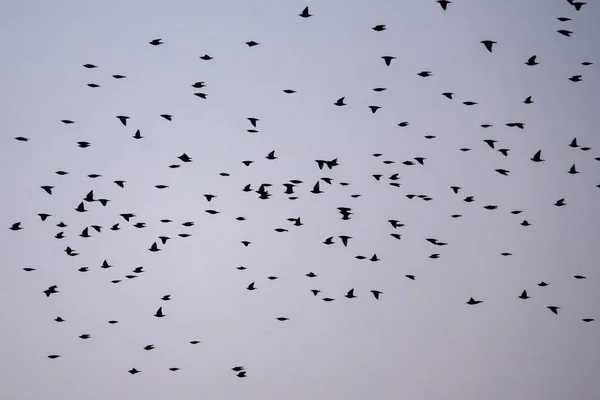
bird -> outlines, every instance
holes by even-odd
[[[541,159],[541,150],[538,150],[531,159],[531,161],[538,162],[542,162],[546,160]]]
[[[256,289],[255,284],[255,282],[250,283],[247,287],[247,290],[250,290],[251,291]]]
[[[345,97],[342,97],[338,99],[334,104],[337,106],[343,106],[347,105],[344,101]]]
[[[570,174],[576,174],[580,172],[576,170],[575,164],[573,164],[570,168],[568,172]]]
[[[373,114],[379,109],[382,107],[379,106],[369,106],[369,107],[371,110]]]
[[[137,368],[133,368],[128,371],[128,372],[133,375],[138,373],[142,372],[142,371],[135,369]]]
[[[278,157],[275,156],[275,150],[274,150],[270,152],[269,152],[267,156],[265,158],[269,160],[274,160],[278,158]]]
[[[51,359],[55,359],[61,357],[60,355],[53,354],[51,355],[46,356]]]
[[[474,300],[474,299],[472,296],[467,303],[467,304],[472,305],[474,305],[482,303],[483,301]]]
[[[57,289],[57,285],[53,285],[49,287],[47,287],[49,288],[43,291],[46,295],[48,297],[50,297],[51,294],[59,293],[59,291]]]
[[[526,290],[523,290],[523,291],[519,297],[519,298],[523,299],[527,299],[530,298],[528,295]]]
[[[485,40],[480,42],[483,44],[489,52],[492,53],[492,51],[493,45],[497,43],[497,42],[490,40]]]
[[[555,314],[558,314],[558,310],[562,307],[554,306],[548,306],[547,308]]]
[[[298,15],[301,16],[303,18],[307,18],[312,16],[309,12],[309,7],[305,7],[301,13]]]
[[[23,229],[21,226],[21,222],[15,222],[17,223],[13,223],[9,229],[15,231],[17,231]]]
[[[375,299],[379,300],[380,295],[384,293],[378,290],[371,290],[371,292],[375,298]]]
[[[574,75],[571,77],[567,79],[571,80],[573,82],[578,82],[582,81],[582,75]]]
[[[187,163],[192,161],[192,157],[191,159],[186,153],[184,153],[178,157],[177,158],[181,160],[183,162]]]
[[[422,71],[417,74],[418,75],[422,77],[428,77],[432,76],[432,75],[431,71]]]
[[[522,102],[526,104],[531,104],[535,102],[532,100],[532,96],[529,96]]]
[[[387,66],[390,66],[393,59],[396,59],[396,57],[392,56],[384,56],[380,57],[382,58]]]
[[[165,44],[161,41],[163,40],[159,38],[158,39],[154,39],[148,43],[152,44],[151,45],[155,46],[163,44]]]
[[[560,29],[562,30],[558,30],[557,32],[565,36],[570,37],[570,36],[573,32],[568,30]]]
[[[441,8],[445,11],[447,10],[447,5],[453,2],[446,0],[437,0],[436,2],[440,4]]]
[[[256,46],[260,44],[260,43],[257,42],[252,40],[253,41],[249,41],[245,43],[250,47]]]
[[[451,92],[445,92],[443,93],[441,94],[449,99],[452,99],[452,96],[455,94]]]
[[[350,298],[355,298],[356,296],[354,294],[354,289],[350,289],[345,296],[347,298],[352,299]]]
[[[214,58],[212,57],[207,54],[204,55],[200,57],[199,58],[206,61],[211,60]]]
[[[377,32],[383,31],[387,29],[386,26],[387,25],[377,25],[372,28],[375,31],[379,31]]]
[[[127,120],[131,117],[125,116],[120,115],[120,116],[115,117],[121,122],[125,127],[127,124]]]
[[[566,205],[565,200],[566,199],[562,198],[558,200],[554,203],[554,205],[559,207],[562,206]]]
[[[155,314],[154,315],[155,317],[160,318],[165,316],[165,314],[163,314],[162,307],[159,307]]]
[[[529,66],[534,66],[539,64],[536,60],[537,56],[535,55],[532,56],[524,63]]]
[[[45,185],[43,186],[39,187],[45,191],[50,195],[52,195],[52,189],[54,189],[54,186]]]

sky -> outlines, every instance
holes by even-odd
[[[578,11],[565,0],[454,0],[445,11],[433,0],[212,1],[57,1],[10,2],[0,16],[2,38],[0,160],[2,266],[0,270],[0,300],[3,305],[0,354],[0,395],[12,399],[258,399],[483,399],[531,398],[593,400],[600,391],[600,296],[597,265],[600,254],[600,140],[598,136],[600,6],[591,0]],[[87,213],[74,210],[90,190],[109,203],[83,202]],[[289,180],[301,180],[292,196],[283,193]],[[265,182],[271,197],[263,201],[255,191]],[[320,170],[315,160],[335,160],[339,165]],[[337,207],[351,207],[350,219],[343,220]],[[48,296],[42,292],[54,284],[59,292]],[[506,123],[523,122],[524,129],[506,127]],[[480,43],[495,40],[491,53]],[[244,379],[230,368],[244,366]],[[259,118],[254,134],[248,117]],[[530,160],[539,149],[544,163]],[[448,245],[436,246],[425,239],[434,238]],[[562,28],[573,32],[569,38],[556,32]],[[323,193],[310,193],[317,180]],[[345,248],[338,236],[352,236]],[[535,54],[539,65],[524,65]],[[396,56],[388,67],[381,56]],[[307,5],[312,17],[298,16]],[[86,226],[92,238],[79,237]],[[39,187],[54,186],[51,196]],[[287,219],[301,217],[302,227]],[[155,241],[161,251],[147,251]],[[65,255],[67,245],[79,255]],[[466,305],[471,296],[482,304]],[[160,306],[166,317],[153,316]],[[347,106],[333,105],[342,96]],[[276,160],[264,158],[274,149]],[[567,173],[574,163],[579,174]],[[128,115],[126,127],[117,118]],[[171,237],[163,246],[158,236]],[[8,229],[20,221],[22,230]],[[357,298],[344,297],[351,288]],[[192,162],[178,159],[185,152]],[[581,83],[568,80],[581,74]],[[129,222],[120,216],[135,213]],[[132,138],[138,128],[143,139]],[[370,290],[383,292],[377,300]],[[518,298],[525,289],[530,299]]]

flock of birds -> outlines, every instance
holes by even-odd
[[[244,192],[257,195],[259,200],[268,200],[275,195],[284,195],[291,200],[297,199],[300,194],[297,190],[305,183],[301,180],[294,179],[282,184],[281,191],[270,183],[262,182],[257,185],[248,184],[240,189]],[[73,209],[78,213],[93,212],[94,203],[103,207],[109,207],[111,199],[98,197],[91,189]],[[310,190],[302,191],[316,196],[325,193],[323,185],[333,185],[333,178],[321,177]],[[173,238],[159,235],[154,242],[148,244],[148,252],[161,252]],[[399,172],[389,176],[374,174],[372,179],[400,188]],[[319,170],[331,170],[340,166],[337,158],[314,160]],[[105,228],[99,225],[92,225],[84,228],[78,235],[82,238],[89,238],[102,233]],[[327,246],[337,244],[337,238],[345,248],[350,246],[351,236],[343,235],[337,237],[331,236],[324,239],[322,243]],[[392,219],[387,221],[393,230],[390,236],[398,241],[402,239],[401,228],[405,226],[400,220]],[[146,227],[146,222],[135,222],[136,213],[120,213],[122,220],[141,230]],[[183,153],[167,167],[174,169],[193,162],[193,158]],[[483,143],[507,157],[510,149],[497,146],[498,141],[486,138]],[[424,166],[427,157],[416,157],[401,162],[404,166]],[[61,230],[53,237],[58,240],[68,240],[64,229],[69,226],[60,220],[56,225]],[[352,207],[338,207],[342,220],[350,220],[353,214]],[[248,132],[253,134],[258,133],[257,129],[260,119],[256,117],[247,117],[250,124]],[[374,262],[381,261],[375,252],[369,255],[355,255],[356,259]],[[58,283],[42,291],[48,298],[60,293]],[[128,115],[119,115],[115,118],[125,127],[130,127],[132,121]],[[437,238],[424,238],[433,246],[440,248],[449,244]],[[247,377],[245,367],[237,365],[231,368],[239,378]],[[143,267],[138,267],[124,277],[133,280],[144,272]],[[523,62],[527,67],[534,67],[540,63],[535,54]],[[497,42],[487,39],[480,42],[491,54]],[[544,161],[541,149],[531,155],[531,161],[538,164]],[[433,200],[429,195],[408,193],[406,197],[410,199]],[[589,152],[590,147],[580,145],[575,137],[568,146]],[[526,122],[510,121],[505,125],[512,128],[525,129]],[[59,188],[52,185],[41,185],[41,189],[51,196]],[[76,257],[81,253],[68,245],[63,249],[69,257]],[[28,228],[20,222],[15,222],[8,228],[15,232]],[[301,227],[303,223],[300,217],[287,218],[293,227]],[[474,307],[484,301],[471,297],[465,300],[466,305]],[[385,54],[382,58],[386,66],[391,66],[396,57]],[[376,301],[382,299],[384,292],[371,289],[370,293]],[[157,318],[168,317],[161,305],[153,315]],[[587,3],[569,0],[570,4],[578,11]],[[302,18],[313,17],[307,6],[298,14]],[[350,300],[358,297],[352,287],[343,297]],[[531,298],[526,289],[514,296],[524,300]],[[450,186],[449,190],[458,196],[463,192],[461,186]],[[565,173],[579,174],[576,164],[572,164],[570,168],[565,168]],[[341,97],[332,103],[338,107],[346,106],[345,97]],[[266,160],[272,161],[278,159],[274,149],[265,156]],[[560,306],[550,304],[546,307],[552,313],[559,314]],[[46,213],[37,214],[43,223],[48,221],[53,215]],[[218,198],[217,194],[205,193],[207,204]],[[451,1],[437,0],[442,9],[447,11]],[[376,32],[387,31],[386,25],[380,24],[371,28]],[[156,38],[148,43],[153,46],[165,45],[162,39]],[[417,74],[424,79],[433,76],[432,71],[422,71]],[[207,86],[205,82],[200,81],[190,85],[197,90]],[[583,81],[582,76],[577,74],[567,78],[575,83]],[[77,145],[82,148],[89,148],[93,143],[78,140]],[[565,198],[555,200],[554,206],[561,207],[567,205]],[[122,189],[126,188],[126,180],[115,180],[114,184]],[[559,29],[558,34],[570,37],[573,32],[566,29]],[[505,176],[510,174],[509,169],[497,168],[496,173]],[[99,267],[106,270],[113,266],[105,259]],[[252,282],[245,288],[249,291],[258,290],[256,282]],[[120,221],[113,224],[109,229],[115,231],[122,229]],[[468,203],[476,201],[474,196],[468,195],[461,199]],[[449,100],[454,100],[454,92],[440,93]],[[132,136],[137,140],[144,139],[138,128]],[[207,99],[208,95],[202,91],[193,94],[202,99]],[[490,211],[499,208],[494,203],[482,207]],[[165,120],[172,121],[175,116],[168,114],[160,114]],[[220,214],[218,210],[210,208],[204,211],[212,215]],[[194,227],[194,221],[185,221],[181,225],[185,227]],[[261,43],[252,40],[245,43],[251,48]],[[255,162],[251,160],[243,160],[242,164],[247,168]],[[519,224],[524,227],[533,225],[525,218]],[[287,228],[278,227],[274,230],[279,233],[290,232]],[[91,339],[91,334],[85,333],[78,336],[83,340]],[[129,370],[129,374],[137,374],[143,371],[134,367]],[[437,251],[428,256],[434,260],[442,256]],[[334,297],[322,296],[323,302],[334,302]],[[155,348],[152,343],[141,348],[147,352]],[[297,90],[283,89],[285,95],[293,95]],[[522,103],[531,104],[535,101],[529,95]],[[113,75],[114,80],[127,79],[126,75]],[[68,171],[58,170],[55,175],[63,176],[68,175]],[[88,63],[82,66],[88,69],[96,69],[96,65]],[[466,106],[476,106],[476,101],[463,101]],[[510,214],[519,215],[525,211],[511,209]],[[375,114],[380,107],[372,104],[369,108]],[[63,118],[62,123],[69,125],[76,121]],[[24,137],[15,137],[17,141],[26,142],[31,139]],[[209,61],[214,58],[206,54],[199,59]],[[313,271],[306,274],[309,279],[318,277]],[[49,354],[47,358],[58,359],[61,354]],[[168,185],[155,185],[158,190],[168,189]],[[83,273],[89,272],[89,267],[84,266],[78,269]],[[322,291],[313,288],[312,294],[318,297]],[[241,242],[246,248],[252,244],[248,239]],[[58,316],[54,319],[58,323],[64,323],[65,319]],[[95,179],[102,176],[98,174],[89,174],[88,178]],[[543,287],[550,285],[542,280],[536,286]],[[382,160],[383,164],[395,164],[394,160]],[[406,279],[415,280],[416,275],[406,274]],[[409,125],[408,120],[398,124],[401,128]],[[160,300],[166,302],[170,300],[170,295],[165,295]],[[89,83],[90,88],[100,88],[97,83]],[[168,224],[174,221],[162,218],[161,223]],[[375,92],[385,91],[386,87],[376,87]],[[587,279],[581,275],[574,275],[575,280]],[[559,21],[568,22],[571,18],[559,17]],[[591,66],[593,62],[583,61],[582,66]],[[187,233],[179,233],[180,238],[192,236]],[[289,320],[282,316],[275,319],[282,322]],[[582,318],[583,322],[593,322],[593,318]],[[434,140],[435,135],[426,135],[425,139]],[[471,148],[464,147],[459,150],[467,153]],[[201,342],[193,339],[189,344],[196,345]],[[384,155],[376,152],[373,157],[379,158]],[[461,214],[452,214],[452,218],[461,218]],[[240,216],[235,219],[243,222],[246,217]],[[268,280],[277,280],[278,276],[269,276]],[[122,279],[114,279],[111,283],[118,284]],[[338,182],[342,186],[348,186],[349,182]],[[503,252],[501,256],[511,256],[510,252]],[[169,371],[178,371],[178,367],[170,367]],[[35,268],[24,268],[25,271],[32,272]],[[117,320],[109,320],[109,324],[117,324]],[[353,199],[362,196],[354,193]],[[492,125],[481,125],[486,129]],[[246,269],[240,265],[239,270]]]

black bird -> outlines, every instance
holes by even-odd
[[[493,46],[493,45],[497,43],[497,42],[490,40],[483,40],[485,41],[481,41],[481,42],[491,54]]]
[[[534,66],[539,64],[540,63],[536,62],[536,55],[534,55],[530,57],[525,64],[529,66]]]
[[[57,291],[57,285],[52,285],[47,289],[43,291],[46,295],[48,297],[50,297],[50,295],[55,293],[59,293],[59,291]]]
[[[471,297],[467,303],[467,304],[472,305],[474,305],[482,303],[482,301],[477,301],[475,300]]]
[[[348,243],[348,240],[352,238],[353,237],[347,236],[345,236],[343,235],[338,237],[341,239],[344,246],[347,247]]]
[[[199,58],[203,60],[210,60],[214,58],[212,57],[207,54],[204,55],[200,57]]]
[[[566,205],[565,200],[566,199],[562,198],[558,200],[554,203],[554,205],[559,207],[562,206]]]
[[[87,202],[92,202],[97,201],[94,198],[93,190],[89,191],[91,192],[86,193],[88,194],[82,199]]]
[[[312,16],[309,12],[309,8],[307,7],[303,8],[305,9],[298,15],[301,16],[303,18],[307,18],[311,16]]]
[[[198,82],[196,82],[192,85],[191,86],[195,88],[202,88],[206,86],[205,83],[206,82],[200,81]]]
[[[554,314],[558,314],[558,309],[560,309],[560,307],[556,306],[548,306],[547,308],[551,310]]]
[[[527,299],[530,297],[527,295],[527,291],[525,289],[520,296],[519,297],[519,298],[523,299]]]
[[[574,163],[569,170],[568,173],[571,174],[576,174],[580,172],[576,170],[575,165]]]
[[[253,291],[251,290],[256,290],[255,286],[255,282],[250,283],[247,287],[247,290]]]
[[[422,77],[428,77],[432,76],[432,75],[431,71],[422,71],[417,74],[418,75]]]
[[[383,56],[380,58],[382,58],[387,66],[390,66],[392,60],[397,58],[393,56]]]
[[[52,188],[53,190],[54,186],[49,186],[45,185],[47,186],[41,186],[40,188],[47,192],[50,195],[52,195]]]
[[[316,182],[318,183],[316,183],[311,191],[311,193],[315,194],[319,194],[324,193],[324,192],[320,190],[319,181]]]
[[[134,374],[142,372],[143,371],[138,370],[134,368],[133,368],[127,372],[129,372],[129,373],[133,375]],[[163,43],[158,43],[161,44]]]
[[[162,307],[159,307],[159,308],[154,315],[155,317],[160,318],[166,316],[163,314]]]
[[[267,156],[265,158],[269,160],[274,160],[278,158],[278,157],[275,156],[275,150],[274,150],[270,152],[269,152]]]
[[[156,252],[160,251],[160,250],[157,245],[155,241],[149,249],[149,251],[154,252]]]
[[[118,116],[115,118],[118,118],[123,125],[126,126],[127,122],[127,118],[128,119],[130,118],[127,116]]]
[[[582,81],[582,75],[575,75],[569,78],[572,82],[578,82]]]
[[[26,142],[29,141],[29,138],[18,136],[20,137],[16,137],[14,138],[18,141],[22,141]]]
[[[258,118],[250,117],[248,118],[247,118],[254,127],[258,126],[256,124],[258,120],[259,122],[259,119]]]
[[[356,296],[354,294],[354,289],[350,289],[352,290],[349,290],[345,296],[347,298],[352,299],[350,298],[355,298]]]
[[[531,159],[531,161],[538,162],[542,162],[546,160],[541,159],[541,150],[538,150]]]
[[[180,159],[183,162],[190,162],[193,160],[186,154],[184,153],[180,156],[176,158]]]
[[[386,30],[386,25],[377,25],[371,29],[375,30],[373,31],[378,31],[378,32]]]
[[[445,92],[441,94],[443,95],[449,99],[452,99],[452,97],[454,93],[450,92]]]
[[[565,36],[570,37],[570,36],[573,32],[572,31],[564,30],[558,30],[557,32]]]
[[[369,106],[370,110],[371,108],[372,113],[374,113],[379,109],[382,107],[378,106]]]
[[[260,44],[260,43],[254,41],[250,41],[245,43],[250,47],[256,46]]]
[[[247,371],[242,371],[240,372],[239,372],[236,376],[240,378],[245,378],[246,376]]]
[[[198,92],[199,93],[194,93],[194,95],[203,99],[206,99],[207,97],[208,96],[204,93]]]
[[[523,103],[528,104],[532,104],[535,102],[532,100],[532,96],[528,96],[523,102]]]
[[[75,210],[79,212],[84,212],[88,211],[84,208],[84,204],[82,201]]]
[[[148,43],[150,43],[150,44],[155,46],[159,45],[164,44],[162,41],[162,39],[158,38],[159,39],[154,39]]]
[[[487,144],[493,149],[495,148],[494,145],[494,144],[498,142],[495,140],[489,139],[485,139],[487,140],[482,140]]]
[[[9,229],[15,231],[17,231],[23,229],[21,226],[21,222],[15,222],[17,223],[13,223]]]
[[[376,290],[371,290],[371,293],[374,295],[375,299],[379,300],[379,297],[382,293],[383,295],[383,292]]]
[[[123,75],[115,74],[117,75],[112,75],[113,78],[118,79],[122,79],[127,77]]]
[[[453,2],[446,0],[437,0],[436,3],[437,1],[445,12],[447,9],[447,5]]]
[[[342,97],[338,99],[334,104],[337,106],[343,106],[347,105],[344,101],[345,97]]]
[[[49,355],[48,358],[53,359],[55,359],[60,357],[62,356],[58,355],[52,354],[54,355]]]
[[[550,285],[543,281],[539,283],[538,286],[543,287]]]

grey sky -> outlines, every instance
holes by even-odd
[[[312,4],[295,1],[31,1],[6,3],[0,19],[2,37],[0,177],[4,255],[0,276],[0,298],[3,309],[0,336],[0,398],[20,400],[41,399],[319,399],[597,399],[600,392],[600,296],[597,267],[600,256],[600,161],[599,116],[600,8],[591,0],[578,12],[564,0],[455,0],[445,13],[434,0],[372,1],[321,0]],[[107,206],[86,202],[87,213],[73,211],[92,188],[97,198],[111,199]],[[272,182],[269,201],[241,190],[248,182],[254,187]],[[287,200],[282,184],[300,178],[296,201]],[[147,250],[160,234],[173,238],[155,254]],[[339,158],[337,168],[319,170],[314,160]],[[86,240],[77,235],[93,223],[105,228]],[[309,192],[320,177],[333,178],[333,186],[321,181],[322,195]],[[249,134],[247,117],[259,117],[258,134]],[[511,149],[506,158],[482,140],[497,139],[496,148]],[[336,209],[351,206],[352,218],[344,222]],[[240,380],[230,368],[245,365],[248,377]],[[139,265],[146,270],[135,279],[123,278]],[[388,177],[399,172],[401,187],[390,187]],[[575,136],[590,152],[567,146]],[[423,166],[401,164],[420,156],[427,158]],[[47,298],[41,291],[55,284],[60,292]],[[424,241],[431,236],[449,244],[440,248]],[[479,41],[496,40],[491,55]],[[407,194],[426,194],[434,200],[408,199]],[[138,215],[128,223],[118,215],[129,211]],[[355,255],[382,258],[378,263],[355,259]],[[525,122],[525,130],[505,126],[507,122]],[[398,219],[406,226],[393,230],[388,220]],[[71,258],[63,252],[68,245],[81,254]],[[289,218],[301,216],[304,226],[294,227]],[[43,185],[56,186],[51,197],[39,188]],[[25,229],[15,232],[7,228],[19,220]],[[574,31],[570,39],[555,32],[561,28]],[[543,164],[529,160],[541,148]],[[190,164],[176,159],[184,152],[194,159]],[[539,66],[523,65],[535,53]],[[345,249],[338,235],[353,236]],[[471,297],[484,302],[474,307],[464,303]],[[312,18],[297,16],[308,4]],[[397,56],[387,68],[381,56]],[[387,24],[386,32],[372,31],[376,24]],[[88,149],[76,147],[79,140],[93,143]],[[564,196],[567,206],[557,208],[553,203]],[[321,244],[328,236],[335,236],[332,247]],[[191,88],[196,81],[206,81],[205,89]],[[115,116],[130,116],[125,128]],[[500,167],[511,171],[507,177],[493,171]],[[162,305],[166,318],[152,316]],[[344,95],[348,106],[332,105]],[[419,71],[432,71],[430,78],[416,76]],[[456,196],[449,187],[454,184],[463,188]],[[383,291],[379,302],[368,291]],[[53,214],[42,223],[36,213]],[[135,229],[134,222],[147,222],[147,228]],[[343,297],[353,287],[358,298]],[[573,163],[581,174],[566,173]],[[561,306],[557,316],[545,307]],[[531,299],[517,298],[525,288]],[[263,158],[273,149],[277,160]],[[582,83],[567,80],[580,73]],[[124,190],[112,183],[127,180]],[[105,258],[113,268],[99,268]],[[171,123],[158,116],[172,113]],[[144,139],[131,138],[138,128]],[[218,195],[208,204],[205,193]],[[162,37],[164,45],[147,44]],[[383,107],[373,115],[370,104]],[[440,93],[455,92],[453,101]],[[126,373],[135,366],[142,374]],[[461,199],[473,194],[473,204]],[[62,229],[65,239],[53,239]],[[254,281],[258,290],[245,290]],[[256,161],[247,168],[240,161]]]

